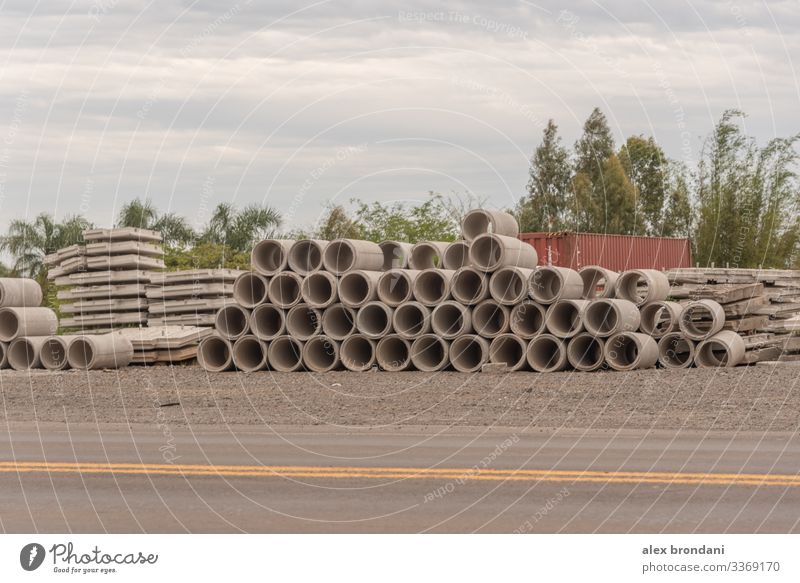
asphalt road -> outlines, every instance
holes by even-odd
[[[26,423],[0,425],[0,529],[6,532],[638,532],[800,532],[800,438],[788,433],[729,433],[572,430],[566,431],[418,427],[354,430],[290,426],[268,427],[239,426],[174,428],[139,425]]]

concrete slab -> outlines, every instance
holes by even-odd
[[[202,327],[212,327],[215,323],[215,314],[181,314],[179,315],[171,315],[163,317],[152,317],[148,318],[147,323],[148,327],[174,325],[186,325]]]
[[[131,270],[107,271],[99,271],[71,274],[67,276],[56,278],[55,284],[59,286],[98,285],[106,285],[126,283],[149,283],[152,273],[144,270]]]
[[[121,255],[130,254],[157,257],[163,257],[164,253],[163,249],[161,245],[137,241],[123,241],[119,242],[100,242],[87,244],[85,253],[87,256],[108,255]]]
[[[214,329],[207,327],[181,326],[168,326],[122,329],[117,332],[130,340],[136,350],[178,349],[197,344],[203,338],[212,334]]]
[[[128,313],[108,314],[84,315],[68,318],[62,318],[60,324],[62,328],[80,328],[86,326],[115,326],[127,324],[144,324],[147,320],[147,312],[126,312]]]
[[[102,255],[87,257],[86,262],[87,269],[92,270],[127,269],[163,269],[165,265],[163,260],[150,257],[141,256],[132,254],[114,256]]]
[[[128,227],[105,229],[90,229],[83,232],[83,239],[88,242],[107,241],[125,241],[160,242],[163,240],[160,232],[151,230]]]
[[[146,298],[130,298],[126,299],[108,299],[84,301],[80,301],[61,305],[61,312],[67,314],[88,314],[102,312],[119,312],[140,311],[147,310],[148,306]]]
[[[218,283],[233,282],[240,275],[245,272],[240,270],[226,269],[198,269],[194,270],[184,270],[154,273],[151,280],[151,284],[158,285],[186,284],[193,283]]]
[[[148,306],[149,313],[154,316],[185,313],[215,313],[219,308],[233,303],[233,298],[212,298],[210,299],[169,300],[164,302],[150,302]]]
[[[113,285],[87,286],[79,286],[57,291],[57,299],[65,301],[82,299],[109,298],[144,297],[146,289],[145,285],[134,283],[133,284]]]
[[[197,283],[195,284],[165,285],[148,285],[146,291],[146,295],[148,299],[170,299],[191,298],[206,297],[204,298],[223,297],[232,297],[233,293],[233,285],[228,283]]]

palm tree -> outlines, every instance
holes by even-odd
[[[237,252],[246,252],[250,250],[256,241],[269,237],[281,223],[281,215],[270,206],[253,204],[239,210],[233,205],[229,203],[220,203],[215,209],[201,237],[202,242],[226,245]]]
[[[165,247],[182,247],[194,241],[196,235],[185,218],[173,213],[160,214],[150,199],[142,200],[137,198],[123,205],[118,218],[118,225],[122,227],[132,227],[160,231]]]

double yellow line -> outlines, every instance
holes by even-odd
[[[216,465],[174,464],[60,462],[0,462],[0,473],[98,474],[172,476],[196,477],[201,476],[270,478],[367,479],[385,480],[418,479],[430,479],[464,481],[581,482],[627,484],[659,484],[800,487],[800,475],[740,473],[638,472],[623,472],[508,469],[502,470],[463,468],[352,467]]]

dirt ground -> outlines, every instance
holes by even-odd
[[[730,369],[650,370],[637,372],[468,374],[450,372],[438,373],[335,372],[317,375],[308,373],[207,373],[196,366],[160,367],[131,367],[117,371],[16,372],[0,370],[0,421],[43,421],[199,424],[270,424],[359,426],[448,425],[535,427],[546,428],[631,428],[760,431],[795,431],[800,424],[800,366],[761,366]]]

